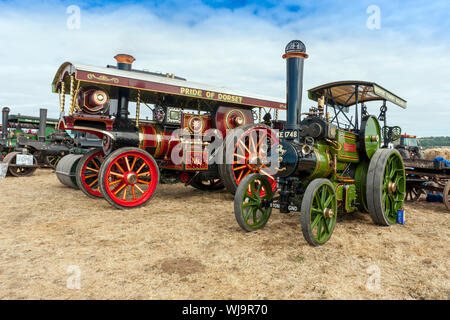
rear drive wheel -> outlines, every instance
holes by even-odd
[[[387,226],[395,224],[397,220],[397,211],[403,207],[406,191],[406,183],[404,166],[402,157],[398,151],[393,149],[380,149],[374,155],[370,162],[367,177],[367,194],[368,208],[372,219],[375,224]]]
[[[273,192],[276,188],[276,181],[274,177],[275,172],[269,168],[267,161],[270,159],[272,152],[276,152],[276,147],[278,143],[278,139],[275,133],[270,127],[260,124],[250,124],[228,131],[226,138],[223,143],[223,149],[224,163],[219,165],[219,173],[227,190],[234,195],[237,188],[241,181],[248,175],[252,173],[259,173],[267,176],[272,186]]]

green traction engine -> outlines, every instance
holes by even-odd
[[[236,192],[234,204],[235,214],[238,223],[245,231],[253,231],[264,227],[270,216],[273,208],[279,209],[281,213],[300,211],[302,233],[309,244],[314,246],[321,245],[330,239],[335,227],[337,215],[351,213],[357,210],[369,213],[374,223],[378,225],[388,226],[396,223],[398,210],[402,208],[405,195],[405,171],[402,158],[396,149],[381,148],[381,129],[379,119],[386,126],[386,100],[406,109],[406,101],[398,97],[375,83],[360,81],[344,81],[331,83],[308,90],[309,98],[317,102],[317,107],[313,107],[306,113],[301,113],[303,70],[303,62],[308,57],[305,46],[301,41],[295,40],[289,43],[283,56],[287,63],[287,121],[283,129],[279,133],[279,145],[273,149],[277,153],[264,158],[277,159],[276,173],[277,189],[273,192],[269,180],[265,174],[250,174],[242,181]],[[382,101],[379,117],[368,114],[365,102]],[[268,163],[260,165],[268,167]]]

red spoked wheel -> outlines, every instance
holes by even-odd
[[[257,173],[267,176],[273,191],[276,191],[277,184],[274,177],[276,170],[269,164],[274,160],[274,156],[279,157],[276,150],[279,140],[275,132],[270,127],[261,124],[255,125],[252,124],[235,129],[240,130],[238,134],[228,133],[224,143],[224,164],[219,165],[219,172],[228,191],[234,194],[241,181],[248,175],[252,173]]]
[[[97,149],[87,153],[82,157],[78,163],[76,170],[76,179],[78,187],[88,196],[94,198],[101,198],[102,196],[99,187],[98,178],[100,167],[104,160],[104,154],[102,150]]]
[[[150,154],[143,150],[136,148],[129,147],[116,150],[107,157],[100,168],[99,180],[100,184],[100,190],[104,198],[112,205],[119,209],[128,209],[140,207],[144,205],[151,199],[155,192],[159,181],[159,169],[157,163]]]

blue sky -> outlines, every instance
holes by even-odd
[[[281,54],[286,43],[293,39],[305,41],[310,58],[305,63],[305,90],[330,81],[353,79],[374,81],[408,100],[408,111],[390,108],[390,124],[399,124],[406,131],[420,135],[450,135],[450,109],[447,104],[450,99],[450,36],[449,1],[312,1],[199,1],[54,1],[25,1],[0,1],[0,41],[3,45],[0,54],[0,106],[10,106],[14,112],[37,114],[39,107],[48,107],[50,115],[57,116],[57,97],[50,92],[50,83],[59,65],[66,60],[96,65],[114,64],[113,56],[120,51],[132,54],[136,57],[135,68],[174,73],[194,81],[223,86],[278,97],[285,96],[285,69]],[[72,4],[81,8],[81,29],[69,30],[65,24],[69,16],[65,11]],[[369,16],[366,9],[373,4],[381,9],[381,29],[369,30],[365,24]],[[313,103],[304,98],[303,107],[308,108]],[[378,112],[379,105],[375,105],[372,110]]]

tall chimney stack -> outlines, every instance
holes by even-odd
[[[2,139],[6,139],[7,137],[8,119],[10,110],[8,107],[4,107],[2,110],[2,126],[1,137]]]
[[[118,117],[122,119],[128,119],[128,115],[129,89],[120,87],[118,94]],[[114,57],[117,62],[117,69],[129,71],[132,69],[132,64],[136,59],[130,55],[124,54],[119,54]]]
[[[293,40],[288,43],[285,49],[285,54],[282,56],[286,61],[287,79],[286,77],[287,93],[287,129],[297,129],[301,119],[301,108],[303,84],[303,75],[304,59],[308,58],[308,54],[306,54],[306,48],[303,42],[299,40]]]
[[[42,109],[41,107],[40,112],[39,124],[38,139],[40,141],[45,141],[46,134],[45,133],[46,129],[47,115],[47,109]]]

